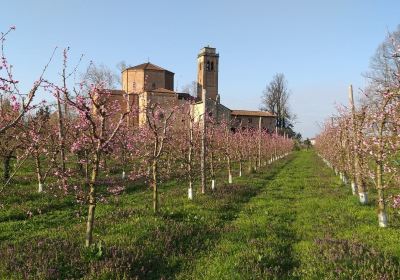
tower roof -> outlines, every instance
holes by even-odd
[[[161,71],[165,71],[174,73],[161,67],[156,65],[149,62],[146,63],[141,64],[131,67],[127,68],[127,70],[150,70]]]
[[[205,55],[214,56],[218,56],[220,55],[216,52],[216,48],[213,48],[209,46],[205,46],[207,47],[203,47],[200,51],[198,55],[198,57]]]

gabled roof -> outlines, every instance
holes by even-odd
[[[157,89],[147,90],[149,92],[166,93],[171,94],[176,94],[176,92],[168,89],[162,88],[158,88]]]
[[[195,101],[196,99],[196,98],[188,93],[178,92],[177,92],[179,100],[180,99]]]
[[[149,62],[146,63],[141,64],[131,67],[130,67],[125,70],[150,70],[161,71],[165,71],[174,73],[161,67],[156,65]]]
[[[246,116],[271,117],[276,117],[275,115],[269,112],[263,111],[256,111],[238,110],[232,110],[231,115],[236,116]]]

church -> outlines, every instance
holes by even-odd
[[[194,117],[199,120],[205,111],[218,122],[226,122],[230,124],[232,130],[250,128],[266,130],[270,132],[275,131],[276,121],[276,116],[268,112],[260,111],[232,110],[221,104],[218,89],[219,54],[217,53],[215,48],[205,47],[200,50],[197,59],[197,96],[192,96],[188,93],[178,92],[174,90],[174,73],[161,67],[148,62],[125,69],[122,73],[122,90],[113,90],[112,94],[115,99],[124,100],[122,97],[125,93],[128,98],[126,102],[133,105],[135,110],[139,112],[136,119],[132,121],[134,125],[143,125],[146,121],[146,117],[145,108],[150,104],[156,103],[161,106],[169,106],[178,105],[181,103],[191,101]]]

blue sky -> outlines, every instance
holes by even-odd
[[[74,65],[80,55],[84,54],[83,67],[91,60],[104,64],[117,71],[115,66],[121,59],[132,65],[143,63],[149,58],[151,62],[175,72],[175,84],[180,87],[196,79],[196,57],[199,50],[206,45],[215,46],[220,54],[219,88],[222,103],[232,109],[258,109],[262,91],[275,73],[280,72],[285,74],[292,92],[291,107],[298,117],[295,129],[307,137],[313,137],[318,131],[318,124],[334,112],[335,104],[347,102],[347,87],[351,82],[356,89],[363,87],[365,82],[361,74],[367,70],[370,58],[388,31],[394,30],[399,23],[400,1],[346,0],[325,1],[309,0],[300,1],[291,0],[203,1],[175,0],[107,1],[71,0],[67,1],[45,0],[27,1],[9,0],[3,2],[0,20],[0,31],[5,31],[10,25],[16,25],[17,29],[7,40],[7,51],[10,62],[15,65],[15,75],[26,89],[38,76],[42,67],[47,61],[55,45],[60,49],[46,76],[51,80],[57,80],[62,49],[69,46],[71,50],[70,62]]]

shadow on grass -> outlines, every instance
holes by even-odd
[[[161,212],[157,217],[146,211],[122,213],[124,217],[117,223],[127,223],[128,227],[132,225],[130,231],[132,235],[139,238],[125,238],[123,245],[107,244],[88,259],[87,252],[78,245],[81,241],[77,236],[71,235],[71,242],[57,240],[49,238],[42,240],[40,244],[32,240],[26,240],[17,242],[12,245],[3,244],[0,248],[0,253],[3,257],[2,264],[6,271],[0,271],[0,276],[25,276],[24,271],[31,271],[34,276],[44,279],[56,279],[62,277],[79,278],[84,274],[88,279],[108,279],[112,278],[143,279],[170,279],[197,259],[199,255],[214,248],[216,243],[223,234],[237,230],[229,224],[237,218],[244,205],[263,190],[263,186],[277,175],[280,169],[287,165],[291,158],[275,163],[266,171],[266,175],[258,173],[253,175],[249,175],[248,180],[241,179],[239,184],[222,186],[215,191],[199,197],[188,207],[177,208],[172,212],[162,208]],[[146,189],[144,182],[135,182],[128,185],[125,194],[130,195]],[[141,228],[135,228],[135,223],[129,224],[132,216],[136,217],[137,212],[142,221],[154,219],[157,221]],[[109,226],[114,221],[112,215],[98,222]],[[64,258],[64,251],[71,255],[71,259]],[[166,186],[167,192],[174,192],[171,186]],[[173,199],[173,196],[167,198]]]

